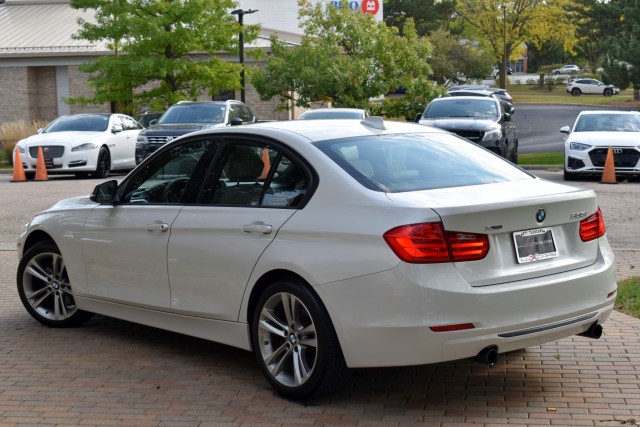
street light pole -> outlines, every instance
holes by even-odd
[[[507,58],[506,27],[507,29],[506,22],[506,4],[502,4],[503,14],[503,53],[502,70],[500,82],[500,87],[504,90],[506,87],[507,63]]]
[[[241,100],[244,104],[245,100],[245,79],[244,56],[244,45],[243,16],[246,14],[251,14],[256,12],[259,10],[251,10],[253,9],[246,10],[240,9],[236,9],[231,12],[232,15],[238,15],[238,22],[240,26],[239,41],[239,58],[241,66]]]

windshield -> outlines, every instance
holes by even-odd
[[[580,116],[580,117],[575,127],[575,132],[632,132],[640,132],[640,115],[634,114],[588,114]]]
[[[175,105],[169,108],[160,118],[157,123],[160,124],[174,124],[193,123],[208,124],[223,123],[225,115],[225,105],[213,104],[185,104],[183,105]]]
[[[431,102],[427,107],[422,117],[427,119],[446,118],[466,118],[487,119],[496,120],[499,116],[499,112],[495,101],[491,98],[463,99],[452,97],[454,98],[445,98]]]
[[[532,179],[530,174],[488,151],[466,140],[450,134],[420,134],[409,134],[371,136],[324,141],[314,144],[324,153],[354,178],[364,186],[372,190],[392,193],[467,186],[519,180]]]
[[[60,132],[69,131],[103,132],[107,130],[109,121],[109,115],[78,115],[76,116],[64,116],[57,119],[44,129],[42,133]]]

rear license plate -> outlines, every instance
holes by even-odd
[[[543,260],[553,258],[558,256],[558,252],[556,248],[552,229],[548,228],[540,228],[524,231],[520,231],[513,233],[513,237],[515,245],[517,259],[519,264]]]

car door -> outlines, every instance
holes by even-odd
[[[191,186],[198,185],[195,171],[200,160],[211,149],[208,141],[199,140],[175,145],[158,156],[146,166],[127,177],[118,190],[119,201],[116,205],[104,204],[94,209],[86,222],[83,235],[83,256],[85,261],[88,287],[93,296],[107,300],[150,308],[168,310],[170,306],[170,291],[167,273],[167,248],[171,226],[182,208],[182,197]]]
[[[127,122],[124,116],[120,115],[114,114],[111,119],[109,140],[108,145],[111,156],[111,168],[115,170],[135,167],[135,147],[137,136],[139,130],[134,124],[132,130],[132,124]]]
[[[583,92],[589,94],[598,94],[602,92],[598,81],[591,79],[585,79],[584,82],[585,83],[583,87],[584,87]]]
[[[171,308],[176,313],[237,322],[241,302],[252,271],[259,257],[275,237],[279,229],[299,208],[307,193],[311,181],[309,171],[295,157],[284,153],[276,146],[266,141],[238,137],[226,139],[220,149],[215,162],[207,173],[196,203],[183,208],[172,225],[168,251],[168,267],[171,290]]]

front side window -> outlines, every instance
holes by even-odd
[[[192,180],[199,181],[194,174],[199,161],[212,144],[210,140],[197,140],[177,145],[166,151],[142,168],[128,180],[120,193],[121,203],[140,204],[170,204],[181,203],[187,187]]]
[[[362,185],[372,190],[392,193],[456,187],[520,180],[532,179],[532,175],[514,166],[509,162],[468,141],[453,135],[443,134],[404,134],[400,135],[371,136],[318,142],[316,146]]]

